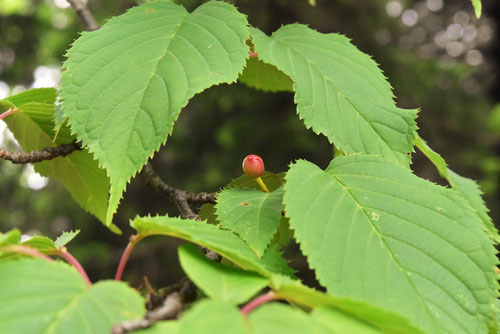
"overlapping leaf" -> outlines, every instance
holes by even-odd
[[[423,332],[417,328],[403,316],[360,301],[329,295],[304,285],[299,281],[283,276],[277,275],[273,275],[270,280],[270,286],[277,292],[279,296],[292,302],[298,304],[314,309],[323,307],[334,308],[339,311],[357,319],[362,322],[369,324],[387,334],[423,334]]]
[[[279,189],[270,193],[266,193],[258,190],[240,188],[224,189],[217,197],[216,213],[222,227],[230,230],[241,236],[256,253],[260,258],[263,254],[276,232],[281,220],[283,207],[282,203],[283,189]]]
[[[190,279],[209,297],[216,300],[222,300],[228,303],[236,304],[240,304],[246,301],[267,285],[268,280],[255,273],[218,263],[207,258],[192,244],[185,244],[179,248],[179,260],[183,269]]]
[[[250,58],[247,62],[246,66],[243,72],[239,77],[239,81],[250,87],[261,90],[273,92],[282,91],[293,91],[293,82],[289,77],[272,65],[263,62],[256,58]]]
[[[352,155],[335,159],[325,172],[309,162],[300,161],[292,166],[286,177],[284,204],[292,227],[303,251],[322,284],[333,294],[359,299],[405,315],[422,329],[430,333],[446,332],[461,333],[484,333],[492,317],[492,306],[497,292],[494,271],[496,261],[495,252],[476,215],[459,195],[450,189],[443,188],[415,176],[408,170],[374,156]]]
[[[248,48],[243,41],[249,37],[246,18],[231,5],[223,2],[207,2],[189,14],[182,6],[164,1],[147,3],[131,9],[125,14],[110,20],[98,31],[83,33],[68,52],[61,84],[65,113],[73,130],[107,171],[111,181],[110,198],[106,221],[110,223],[127,183],[166,140],[181,110],[192,96],[213,85],[235,81],[245,65],[245,60],[248,56]]]
[[[448,182],[459,195],[466,200],[469,205],[475,210],[480,219],[480,221],[489,235],[496,243],[500,243],[500,236],[488,214],[488,209],[485,205],[481,195],[483,194],[475,181],[461,176],[449,169],[444,159],[436,152],[421,138],[418,135],[415,140],[415,144],[427,157],[435,166],[441,176],[447,180]]]
[[[293,274],[293,270],[289,267],[278,251],[271,247],[266,252],[262,258],[258,258],[254,252],[237,236],[233,232],[220,229],[214,225],[196,221],[170,217],[166,216],[158,216],[156,217],[140,217],[136,218],[131,222],[131,226],[142,236],[157,235],[168,235],[184,239],[206,247],[218,253],[224,257],[245,269],[256,271],[266,277],[274,273],[289,275]]]
[[[7,116],[4,120],[23,150],[27,152],[35,150],[41,150],[47,147],[53,147],[65,143],[74,141],[67,127],[62,127],[55,141],[53,141],[55,134],[53,130],[54,126],[54,104],[57,94],[55,88],[41,88],[27,91],[0,101],[0,112],[12,108],[19,110],[14,114]],[[56,179],[69,191],[76,202],[83,208],[91,213],[104,222],[107,209],[109,181],[104,170],[98,167],[98,163],[87,150],[73,152],[71,155],[34,164],[35,171],[42,175]]]
[[[49,262],[37,259],[21,259],[23,260],[0,262],[0,333],[5,334],[79,333],[109,333],[113,324],[117,322],[142,317],[145,312],[142,296],[122,282],[104,281],[89,287],[75,269],[62,262]]]
[[[395,107],[391,87],[374,61],[354,47],[346,37],[336,34],[322,34],[300,24],[294,24],[281,27],[270,38],[256,28],[251,28],[252,41],[261,60],[275,66],[293,79],[298,113],[308,128],[312,128],[317,133],[322,133],[336,146],[346,153],[358,153],[377,154],[408,166],[410,161],[408,153],[414,151],[412,142],[416,132],[415,118],[417,113],[413,110],[403,110]]]

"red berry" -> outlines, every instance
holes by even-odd
[[[264,164],[262,159],[257,155],[251,154],[253,155],[248,155],[243,161],[242,165],[244,173],[248,176],[254,178],[260,177],[263,174],[264,170]]]

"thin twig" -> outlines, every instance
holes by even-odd
[[[42,259],[50,262],[54,261],[53,259],[42,253],[36,249],[28,246],[22,245],[9,245],[1,247],[0,248],[0,252],[4,251],[9,252],[22,254]]]
[[[66,247],[61,247],[61,248],[57,250],[54,254],[59,256],[66,260],[69,263],[74,266],[74,267],[82,277],[86,283],[87,285],[91,286],[92,284],[86,272],[83,267],[79,262],[72,254],[68,252]]]
[[[190,219],[194,219],[199,218],[190,207],[189,203],[197,204],[208,203],[215,203],[215,193],[206,193],[204,192],[196,194],[191,193],[171,187],[164,182],[158,175],[149,163],[144,166],[144,167],[141,173],[145,178],[147,183],[151,188],[171,201],[177,206],[183,218]]]
[[[254,299],[244,306],[241,310],[241,314],[247,317],[249,313],[253,310],[261,305],[262,305],[278,298],[278,296],[274,293],[275,292],[271,290],[266,293]]]
[[[34,163],[53,159],[57,157],[63,157],[72,153],[72,152],[83,149],[80,143],[68,143],[55,147],[51,147],[38,151],[33,151],[28,153],[22,152],[8,152],[0,149],[0,159],[8,160],[15,164],[21,164]]]
[[[74,10],[77,14],[82,22],[84,23],[86,30],[91,31],[99,29],[99,25],[85,3],[81,0],[67,0],[71,5]]]
[[[184,303],[193,300],[196,292],[196,288],[190,280],[183,280],[180,285],[178,291],[173,292],[168,295],[161,306],[153,310],[148,312],[144,318],[121,322],[113,326],[111,333],[114,334],[124,334],[136,330],[147,328],[153,326],[156,322],[175,318],[182,312]]]

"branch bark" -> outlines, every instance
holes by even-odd
[[[93,31],[99,29],[99,25],[85,3],[81,0],[67,0],[71,5],[75,12],[76,12],[80,19],[84,24],[87,31]]]
[[[191,193],[171,187],[163,181],[149,163],[144,166],[144,167],[141,173],[145,179],[149,187],[150,187],[158,193],[167,198],[177,206],[183,218],[188,219],[194,219],[198,220],[200,219],[198,215],[194,213],[189,204],[215,203],[215,199],[216,193],[206,193],[204,192],[196,194]]]
[[[183,279],[175,292],[168,294],[161,306],[151,311],[147,312],[145,318],[121,322],[113,326],[111,333],[114,334],[124,334],[133,331],[150,327],[154,325],[157,321],[172,319],[176,318],[183,310],[185,302],[192,301],[196,296],[196,286],[188,279]]]
[[[72,153],[77,150],[81,150],[82,148],[81,143],[73,143],[63,144],[59,146],[55,147],[46,148],[40,151],[33,151],[28,153],[22,152],[8,152],[0,149],[0,159],[8,160],[15,164],[23,164],[40,162],[45,160],[49,160],[53,159],[57,157],[63,157]]]

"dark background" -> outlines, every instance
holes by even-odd
[[[269,34],[284,24],[299,22],[325,33],[336,32],[347,35],[358,48],[371,55],[383,70],[394,88],[398,106],[404,108],[420,108],[418,122],[420,135],[438,152],[442,154],[452,169],[462,175],[476,179],[481,186],[493,219],[498,222],[500,217],[499,181],[500,169],[500,85],[499,78],[500,42],[498,32],[500,2],[493,0],[483,1],[483,16],[479,20],[475,18],[470,0],[387,1],[383,0],[317,0],[314,7],[306,0],[235,0],[239,10],[248,15],[249,22]],[[325,168],[332,157],[332,147],[325,138],[307,130],[297,116],[291,92],[274,94],[257,91],[240,84],[216,86],[193,98],[181,114],[166,145],[155,157],[153,164],[161,176],[173,186],[191,191],[215,191],[241,174],[241,161],[246,154],[257,153],[264,159],[267,171],[282,172],[294,159],[305,158]],[[141,176],[131,181],[114,221],[125,231],[123,236],[114,235],[95,219],[77,206],[57,182],[51,181],[39,190],[33,189],[42,185],[29,167],[13,165],[0,160],[0,231],[5,232],[16,227],[26,235],[41,234],[54,238],[64,230],[81,229],[80,235],[70,244],[69,249],[85,266],[92,280],[112,277],[121,252],[132,232],[127,226],[129,220],[137,215],[154,214],[179,214],[174,207],[146,186]],[[33,87],[57,85],[64,52],[84,27],[70,8],[64,8],[64,0],[0,0],[0,97]],[[175,249],[180,242],[172,238],[156,237],[141,242],[134,252],[124,277],[135,284],[146,274],[157,287],[176,281],[181,277]],[[120,14],[138,2],[121,0],[90,0],[89,5],[101,25],[109,18]],[[412,167],[417,175],[445,185],[430,163],[417,151]],[[287,249],[287,255],[309,284],[314,284],[314,279],[294,244]],[[0,127],[0,149],[18,150],[2,123]],[[175,1],[192,10],[205,1]]]

